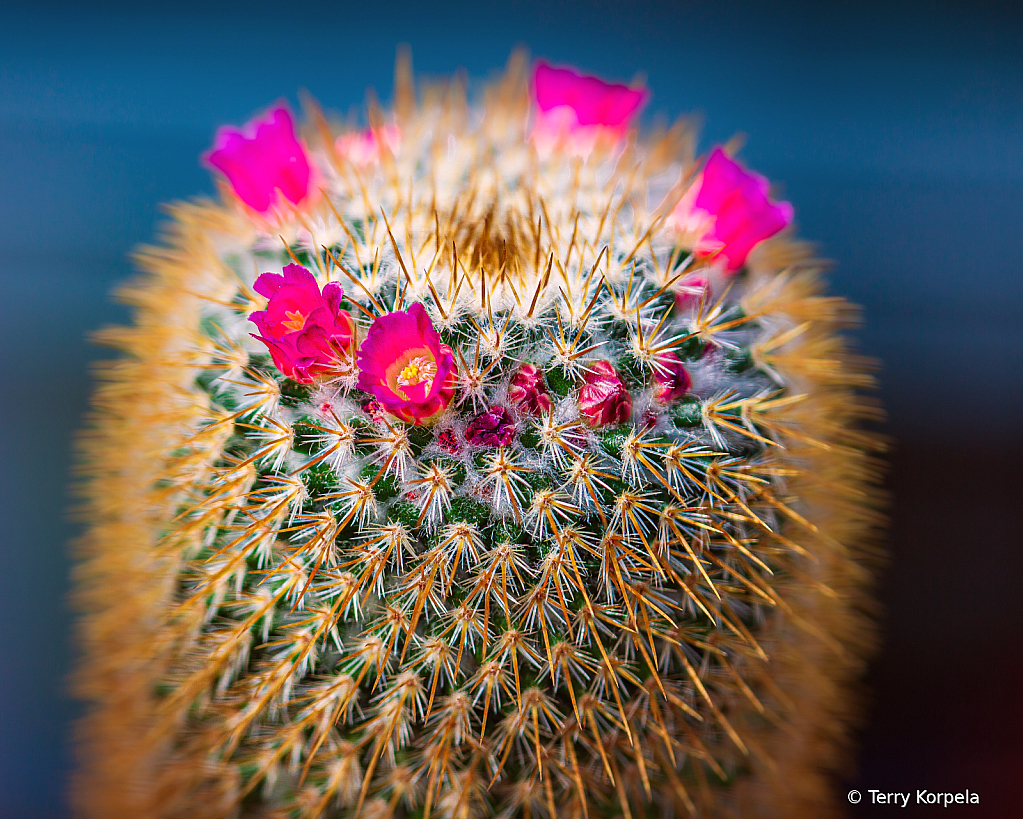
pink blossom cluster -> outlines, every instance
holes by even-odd
[[[767,179],[747,171],[717,147],[711,154],[704,169],[673,211],[673,221],[680,230],[695,237],[697,252],[722,258],[729,273],[741,269],[753,247],[791,223],[794,211],[789,203],[769,200]],[[252,120],[241,130],[225,127],[218,132],[213,149],[206,155],[209,163],[225,174],[238,200],[260,214],[268,214],[282,197],[294,206],[307,207],[313,202],[315,167],[297,135],[287,108],[278,105],[263,117]],[[648,96],[646,89],[606,82],[568,68],[555,67],[541,61],[534,68],[532,87],[537,111],[531,136],[539,151],[546,152],[558,145],[583,156],[590,153],[598,143],[614,145],[620,142]],[[384,150],[395,152],[402,136],[396,125],[388,125],[338,137],[335,150],[358,167],[377,161]]]
[[[357,332],[353,318],[341,305],[344,294],[340,284],[331,281],[321,288],[310,270],[296,264],[288,264],[281,274],[263,272],[254,283],[254,290],[268,299],[266,309],[249,314],[260,333],[252,335],[267,347],[276,367],[287,377],[300,383],[312,383],[317,377],[350,375],[357,355],[357,388],[373,396],[363,409],[375,421],[389,413],[411,424],[427,423],[438,417],[454,399],[458,373],[452,349],[442,342],[423,305],[415,302],[407,309],[376,317],[356,355]],[[604,360],[591,364],[577,396],[581,415],[593,427],[624,423],[632,413],[632,397],[611,362]],[[544,415],[554,406],[542,372],[535,364],[523,363],[510,378],[507,401],[525,415]],[[467,430],[467,439],[472,445],[507,446],[515,436],[514,418],[505,407],[495,407],[473,419]],[[692,386],[689,375],[676,353],[661,354],[654,375],[654,398],[664,404],[684,396]]]
[[[357,354],[358,388],[373,396],[363,410],[376,421],[387,412],[411,424],[426,423],[436,418],[452,402],[458,373],[451,348],[443,344],[423,306],[415,302],[407,311],[397,311],[376,317]],[[299,383],[311,383],[316,376],[349,375],[354,368],[356,333],[353,317],[340,306],[344,290],[334,281],[320,288],[311,272],[294,263],[284,268],[283,274],[265,273],[258,278],[253,289],[269,298],[267,308],[249,315],[261,333],[253,336],[266,345],[279,371]]]
[[[268,299],[267,308],[250,314],[260,333],[252,335],[267,347],[276,366],[289,379],[309,384],[319,377],[350,375],[357,355],[357,388],[372,396],[363,410],[376,421],[388,413],[410,424],[431,423],[449,406],[455,395],[458,374],[452,349],[443,343],[422,304],[414,303],[406,311],[397,311],[376,317],[356,354],[357,331],[353,318],[341,305],[344,294],[340,284],[331,281],[321,288],[312,273],[298,264],[289,264],[281,274],[264,273],[255,281],[254,290]],[[591,364],[577,395],[580,415],[592,427],[624,423],[631,416],[633,401],[625,383],[609,361],[603,360]],[[526,415],[544,415],[554,406],[541,370],[535,364],[523,363],[510,378],[507,401]],[[515,421],[509,410],[498,405],[477,416],[466,429],[466,441],[475,446],[506,446],[515,438]],[[654,398],[660,402],[671,402],[688,393],[692,382],[679,357],[670,351],[660,356],[654,376]]]
[[[321,290],[312,273],[295,263],[277,273],[265,273],[256,280],[255,291],[269,299],[266,309],[250,314],[278,369],[292,380],[307,384],[322,376],[357,374],[358,388],[373,396],[366,412],[376,419],[388,413],[414,425],[436,419],[453,401],[458,374],[452,350],[440,338],[421,303],[376,318],[359,349],[354,320],[341,306],[343,291],[338,283],[327,283]],[[673,211],[672,221],[681,233],[692,238],[694,253],[722,260],[728,273],[741,269],[754,246],[786,227],[794,216],[790,203],[770,200],[767,179],[745,170],[718,147]],[[265,216],[285,200],[298,208],[312,205],[316,171],[285,107],[279,106],[240,129],[222,128],[206,160],[224,174],[242,204]],[[557,145],[577,154],[588,154],[599,144],[619,144],[648,96],[646,90],[613,83],[541,62],[535,68],[532,86],[537,110],[531,136],[539,151]],[[591,363],[578,393],[579,412],[586,423],[595,427],[625,422],[632,413],[633,399],[619,373],[607,360]],[[537,416],[551,412],[553,401],[539,367],[524,362],[509,380],[507,403],[525,415]],[[357,167],[379,160],[385,151],[397,152],[402,134],[392,125],[338,138],[334,148]],[[515,423],[508,409],[496,406],[472,420],[466,438],[473,445],[504,446],[515,437]],[[665,353],[654,366],[654,402],[668,403],[685,395],[691,387],[690,375],[674,353]],[[699,271],[683,279],[676,297],[683,308],[699,302],[709,293],[710,279]]]
[[[609,360],[600,360],[589,365],[579,392],[578,401],[580,415],[588,426],[595,427],[623,424],[632,416],[633,398],[621,376]],[[692,384],[690,376],[679,357],[673,351],[659,355],[654,374],[654,399],[656,403],[666,404],[677,400],[688,394]]]

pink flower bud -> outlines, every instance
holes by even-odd
[[[235,193],[242,202],[259,213],[266,214],[278,200],[277,190],[290,202],[297,205],[309,195],[312,168],[304,148],[295,135],[291,116],[283,106],[270,111],[265,118],[252,120],[242,130],[223,128],[218,131],[213,149],[206,157],[208,162],[226,175]]]
[[[697,307],[701,301],[707,302],[710,297],[710,281],[704,274],[694,273],[683,277],[678,284],[675,293],[675,299],[676,307],[681,310],[687,310]]]
[[[595,427],[624,423],[630,417],[632,408],[632,398],[618,374],[608,360],[592,363],[584,378],[584,383],[579,392],[578,402],[581,415],[588,425]]]
[[[266,310],[251,313],[249,319],[255,323],[261,335],[252,335],[267,346],[278,369],[289,378],[301,383],[311,383],[317,375],[349,369],[353,359],[356,334],[355,324],[348,312],[339,308],[344,291],[337,282],[325,284],[322,292],[312,273],[296,263],[283,267],[283,274],[264,273],[256,279],[253,290],[269,299]]]
[[[371,399],[362,404],[362,410],[373,422],[377,423],[383,420],[385,415],[385,411],[382,405],[375,399]]]
[[[677,355],[671,351],[659,355],[654,375],[656,400],[665,403],[679,399],[689,392],[692,384],[690,375]]]
[[[345,134],[338,137],[335,143],[335,148],[340,155],[346,157],[356,166],[363,167],[379,159],[384,145],[392,153],[396,152],[400,144],[400,131],[396,125],[389,125],[378,129],[369,128],[364,131],[351,134]]]
[[[510,413],[503,407],[495,407],[476,417],[469,425],[466,431],[466,439],[471,445],[496,447],[509,445],[514,439],[516,430]]]
[[[461,448],[457,438],[453,430],[448,429],[441,432],[437,439],[438,446],[447,452],[452,455],[457,455]]]
[[[529,415],[539,415],[551,410],[552,402],[546,386],[542,372],[537,366],[528,363],[522,365],[512,377],[508,388],[508,400]]]
[[[358,388],[375,396],[385,409],[408,423],[419,424],[434,420],[448,407],[454,397],[458,371],[451,348],[443,344],[422,304],[414,303],[405,311],[396,311],[376,318],[358,352]]]
[[[788,202],[772,202],[768,197],[768,181],[758,174],[747,172],[738,163],[727,157],[721,148],[715,148],[703,171],[673,211],[673,219],[682,230],[699,234],[696,251],[703,254],[715,253],[725,260],[728,271],[735,271],[742,267],[754,246],[778,232],[793,220],[794,210]]]

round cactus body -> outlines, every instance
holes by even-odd
[[[393,111],[370,110],[370,130],[338,129],[312,107],[302,136],[283,107],[240,131],[224,130],[207,160],[224,174],[223,202],[176,206],[166,245],[140,254],[148,274],[125,293],[136,306],[136,326],[107,336],[129,354],[107,368],[86,448],[92,521],[79,574],[85,649],[80,688],[93,707],[84,724],[78,803],[91,817],[480,817],[815,816],[834,811],[830,778],[843,760],[853,684],[869,642],[865,563],[874,526],[872,440],[854,427],[871,409],[856,393],[871,382],[837,333],[854,315],[842,300],[823,296],[818,263],[783,231],[793,211],[721,148],[700,159],[685,125],[642,137],[629,127],[646,94],[541,64],[529,77],[521,58],[471,106],[458,85],[418,89],[400,69]]]

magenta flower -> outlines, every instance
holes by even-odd
[[[583,75],[569,68],[556,68],[540,61],[534,70],[533,85],[538,111],[532,135],[540,148],[548,149],[557,143],[564,143],[575,153],[588,154],[598,141],[618,142],[624,135],[631,121],[647,98],[647,90],[631,88],[625,85],[607,83],[595,77]]]
[[[665,352],[658,357],[657,367],[654,372],[655,394],[656,400],[665,403],[679,399],[688,393],[692,385],[691,377],[678,356],[673,352]]]
[[[365,340],[358,351],[358,388],[375,396],[387,411],[408,423],[419,424],[434,420],[450,403],[454,396],[457,370],[451,348],[443,344],[423,306],[414,302],[408,310],[389,313],[375,319]]]
[[[632,398],[619,375],[608,361],[604,360],[592,363],[584,378],[584,383],[579,392],[578,400],[581,416],[590,427],[597,427],[623,423],[630,417],[632,409]]]
[[[495,407],[476,417],[469,425],[466,431],[466,439],[471,445],[495,447],[509,445],[514,439],[516,430],[511,414],[503,407]]]
[[[255,323],[261,335],[252,335],[267,346],[277,368],[289,378],[301,383],[311,383],[316,375],[330,372],[343,373],[351,368],[356,337],[355,324],[348,312],[339,308],[344,291],[337,282],[325,284],[322,291],[311,272],[297,264],[290,264],[283,269],[283,274],[264,273],[256,279],[253,290],[269,299],[266,310],[251,313],[249,319]]]
[[[251,120],[243,129],[221,128],[217,133],[213,150],[206,157],[208,162],[226,175],[235,193],[242,202],[261,214],[267,213],[278,200],[277,190],[291,203],[297,205],[309,195],[312,169],[304,147],[295,135],[291,116],[283,106],[269,111],[265,118]]]
[[[530,415],[539,415],[550,410],[552,405],[552,401],[546,387],[542,371],[534,365],[526,363],[521,365],[518,371],[512,376],[508,391],[508,400],[524,412]]]
[[[378,129],[369,128],[362,132],[342,135],[337,138],[335,145],[337,152],[348,159],[354,164],[360,167],[367,165],[379,159],[382,149],[385,145],[392,153],[396,152],[400,142],[400,131],[396,125],[389,125]]]
[[[725,261],[729,272],[741,268],[755,245],[786,227],[793,220],[794,210],[789,202],[772,202],[768,197],[768,181],[760,175],[746,171],[736,162],[727,157],[721,148],[715,148],[702,173],[683,197],[673,212],[674,220],[683,230],[698,234],[697,253],[718,253]]]

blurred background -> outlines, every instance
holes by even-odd
[[[749,136],[742,159],[775,182],[796,208],[800,232],[835,262],[831,290],[864,306],[865,325],[855,336],[862,351],[883,360],[880,391],[889,414],[890,561],[879,581],[883,642],[865,678],[868,700],[853,771],[837,787],[978,792],[982,804],[965,809],[972,817],[1022,817],[1023,719],[1023,537],[1020,523],[1023,441],[1023,16],[1008,5],[897,2],[728,4],[683,0],[676,2],[373,3],[206,4],[184,0],[166,8],[36,3],[4,12],[0,51],[0,515],[0,817],[39,819],[67,816],[66,782],[72,766],[72,724],[79,707],[65,693],[74,655],[69,604],[71,444],[90,394],[90,364],[107,354],[84,340],[92,330],[130,318],[109,292],[132,274],[131,249],[155,238],[163,203],[213,191],[210,176],[198,161],[221,123],[240,124],[272,102],[306,88],[330,110],[358,110],[370,85],[387,100],[397,43],[410,43],[417,72],[441,76],[462,67],[477,80],[499,71],[514,47],[620,81],[642,72],[653,94],[645,118],[703,115],[703,149],[740,131]],[[868,798],[852,815],[873,814]]]

